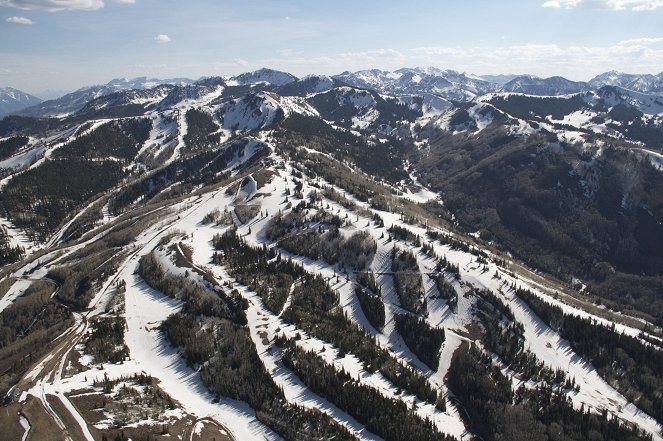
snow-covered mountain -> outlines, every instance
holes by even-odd
[[[560,77],[483,78],[447,70],[417,68],[302,77],[267,69],[231,77],[214,76],[172,84],[156,84],[145,79],[115,81],[74,97],[77,104],[64,118],[6,118],[0,122],[0,253],[6,277],[0,281],[0,395],[8,409],[2,423],[30,440],[71,423],[82,439],[128,439],[339,440],[454,441],[474,439],[538,439],[663,441],[663,337],[662,240],[663,98],[612,84],[590,90]]]
[[[26,108],[37,104],[42,101],[36,97],[21,91],[10,87],[6,87],[4,88],[0,88],[0,118],[6,115],[17,112]]]
[[[547,78],[541,78],[530,75],[521,75],[504,84],[501,89],[506,92],[513,92],[534,95],[547,96],[551,96],[571,94],[589,90],[590,88],[589,84],[581,82],[575,82],[559,76],[555,76]]]
[[[83,116],[87,117],[116,116],[127,115],[131,113],[141,114],[143,109],[151,105],[155,105],[165,99],[172,91],[178,87],[168,84],[164,84],[147,89],[132,89],[124,90],[101,96],[90,101],[76,113],[79,117]],[[119,110],[119,114],[114,114],[115,110]]]
[[[355,72],[345,72],[334,77],[339,80],[350,85],[361,88],[373,89],[383,93],[395,95],[407,95],[425,93],[434,94],[443,98],[466,102],[476,96],[496,90],[497,86],[480,78],[450,70],[442,70],[434,68],[404,68],[392,72],[375,69]]]
[[[229,86],[246,85],[265,83],[276,86],[282,86],[297,80],[297,77],[289,73],[266,68],[262,68],[252,72],[243,73],[229,78],[225,81]]]
[[[494,84],[502,85],[506,84],[512,80],[523,75],[509,74],[499,74],[497,75],[481,75],[480,78],[491,83],[496,83]]]
[[[639,92],[653,94],[663,94],[663,71],[657,75],[647,74],[630,74],[614,71],[609,71],[592,78],[589,82],[590,87],[597,89],[603,86],[617,86],[634,91]]]
[[[278,88],[277,92],[282,95],[287,96],[304,96],[327,91],[335,87],[344,85],[345,84],[336,79],[325,75],[310,75],[288,83]]]
[[[597,90],[594,94],[603,103],[611,108],[618,105],[623,105],[634,108],[644,114],[652,115],[663,114],[663,97],[658,95],[643,93],[618,86],[604,86]]]
[[[125,78],[112,80],[104,85],[98,85],[86,87],[65,95],[57,99],[45,101],[22,110],[19,114],[27,116],[37,116],[41,117],[64,116],[76,112],[81,109],[89,102],[100,97],[126,90],[143,90],[153,88],[160,85],[176,85],[181,86],[193,83],[193,80],[182,78],[168,79],[164,80],[154,79],[149,79],[145,77],[130,79]]]
[[[211,94],[216,96],[221,93],[226,86],[225,80],[220,77],[208,77],[199,80],[191,84],[179,85],[174,87],[162,101],[158,105],[159,109],[165,109],[170,108],[184,101],[198,100]]]
[[[261,92],[257,94],[251,94],[227,102],[222,105],[218,111],[219,116],[223,127],[230,130],[249,131],[264,127],[270,126],[284,119],[285,113],[283,109],[278,102],[278,98],[266,93]]]

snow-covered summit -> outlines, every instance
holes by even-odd
[[[550,96],[562,95],[582,92],[590,89],[589,84],[582,82],[575,82],[560,76],[555,76],[547,78],[542,78],[531,75],[521,75],[508,82],[503,86],[502,90],[506,92],[511,92],[522,93],[531,95]]]
[[[657,75],[647,74],[628,74],[612,70],[599,75],[590,80],[589,83],[592,87],[597,89],[603,86],[617,86],[634,91],[639,92],[653,94],[663,94],[663,71]]]
[[[289,73],[266,68],[261,68],[261,69],[251,72],[244,73],[230,78],[226,81],[228,85],[232,86],[237,85],[248,85],[262,83],[267,83],[276,86],[282,86],[297,80],[297,77]]]
[[[11,87],[0,88],[0,118],[11,113],[19,111],[27,107],[40,103],[41,99]]]

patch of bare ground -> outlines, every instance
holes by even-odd
[[[171,245],[168,249],[174,254],[174,263],[177,267],[189,269],[202,277],[206,281],[213,286],[219,285],[219,283],[214,276],[211,271],[204,270],[193,264],[192,254],[193,256],[193,249],[182,242],[179,242]]]
[[[10,277],[0,281],[0,300],[5,295],[17,279]]]
[[[67,429],[67,434],[74,441],[86,441],[86,437],[84,435],[80,426],[74,417],[66,408],[60,399],[60,398],[54,395],[46,395],[46,399],[53,410],[61,419]]]
[[[206,432],[204,427],[195,428],[196,419],[182,411],[177,403],[160,389],[156,380],[146,376],[139,376],[115,381],[103,380],[90,389],[73,391],[68,397],[86,422],[93,436],[100,441],[118,439],[182,440],[197,439],[211,440],[215,438],[220,441],[231,440],[224,429],[213,421],[209,420],[206,425],[210,426]],[[212,434],[203,438],[195,438],[196,433]]]
[[[66,438],[62,432],[46,411],[40,401],[31,395],[23,406],[22,412],[30,423],[31,427],[27,440],[30,441],[62,441]]]
[[[0,426],[2,429],[1,437],[5,440],[10,441],[18,441],[22,440],[24,430],[19,422],[18,412],[21,410],[21,405],[14,403],[7,406],[0,407]]]
[[[235,441],[228,433],[225,429],[213,421],[209,420],[199,420],[196,424],[190,438],[191,441]]]

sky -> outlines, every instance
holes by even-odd
[[[587,80],[610,69],[632,73],[658,73],[663,71],[663,0],[380,0],[241,0],[0,0],[0,86],[10,86],[36,95],[48,91],[70,91],[88,85],[105,83],[114,78],[143,76],[163,78],[230,75],[265,67],[288,71],[299,76],[313,73],[328,74],[374,68],[393,70],[403,67],[430,66],[481,75],[529,73],[543,77],[561,75],[573,80]]]

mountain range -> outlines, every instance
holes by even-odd
[[[346,72],[328,78],[327,83],[331,86],[332,79],[354,87],[372,89],[389,95],[427,94],[448,100],[467,101],[477,96],[497,92],[510,92],[544,96],[564,95],[599,89],[604,86],[615,86],[641,93],[658,95],[663,93],[663,73],[657,75],[645,74],[627,74],[614,71],[603,73],[586,82],[576,82],[557,76],[542,78],[530,75],[512,75],[478,76],[434,68],[404,68],[392,72],[377,70]],[[42,102],[37,98],[11,88],[0,89],[0,117],[10,114],[19,114],[27,116],[62,116],[79,110],[91,100],[122,91],[151,89],[158,85],[179,85],[194,84],[194,80],[179,78],[162,80],[141,77],[132,79],[115,79],[104,85],[88,86],[58,98]],[[269,85],[298,87],[301,81],[318,77],[314,75],[300,80],[293,75],[268,69],[262,69],[257,71],[224,78],[228,86],[244,86],[261,82]]]
[[[41,102],[41,99],[21,91],[10,87],[6,87],[4,88],[0,88],[0,118],[19,111],[28,107],[33,106]]]
[[[53,433],[70,433],[72,439],[367,440],[605,440],[663,440],[663,97],[660,93],[661,76],[607,73],[584,83],[525,75],[481,77],[431,67],[299,77],[272,69],[195,80],[117,80],[34,105],[0,120],[0,392],[7,410],[0,419],[9,439],[46,439]]]

